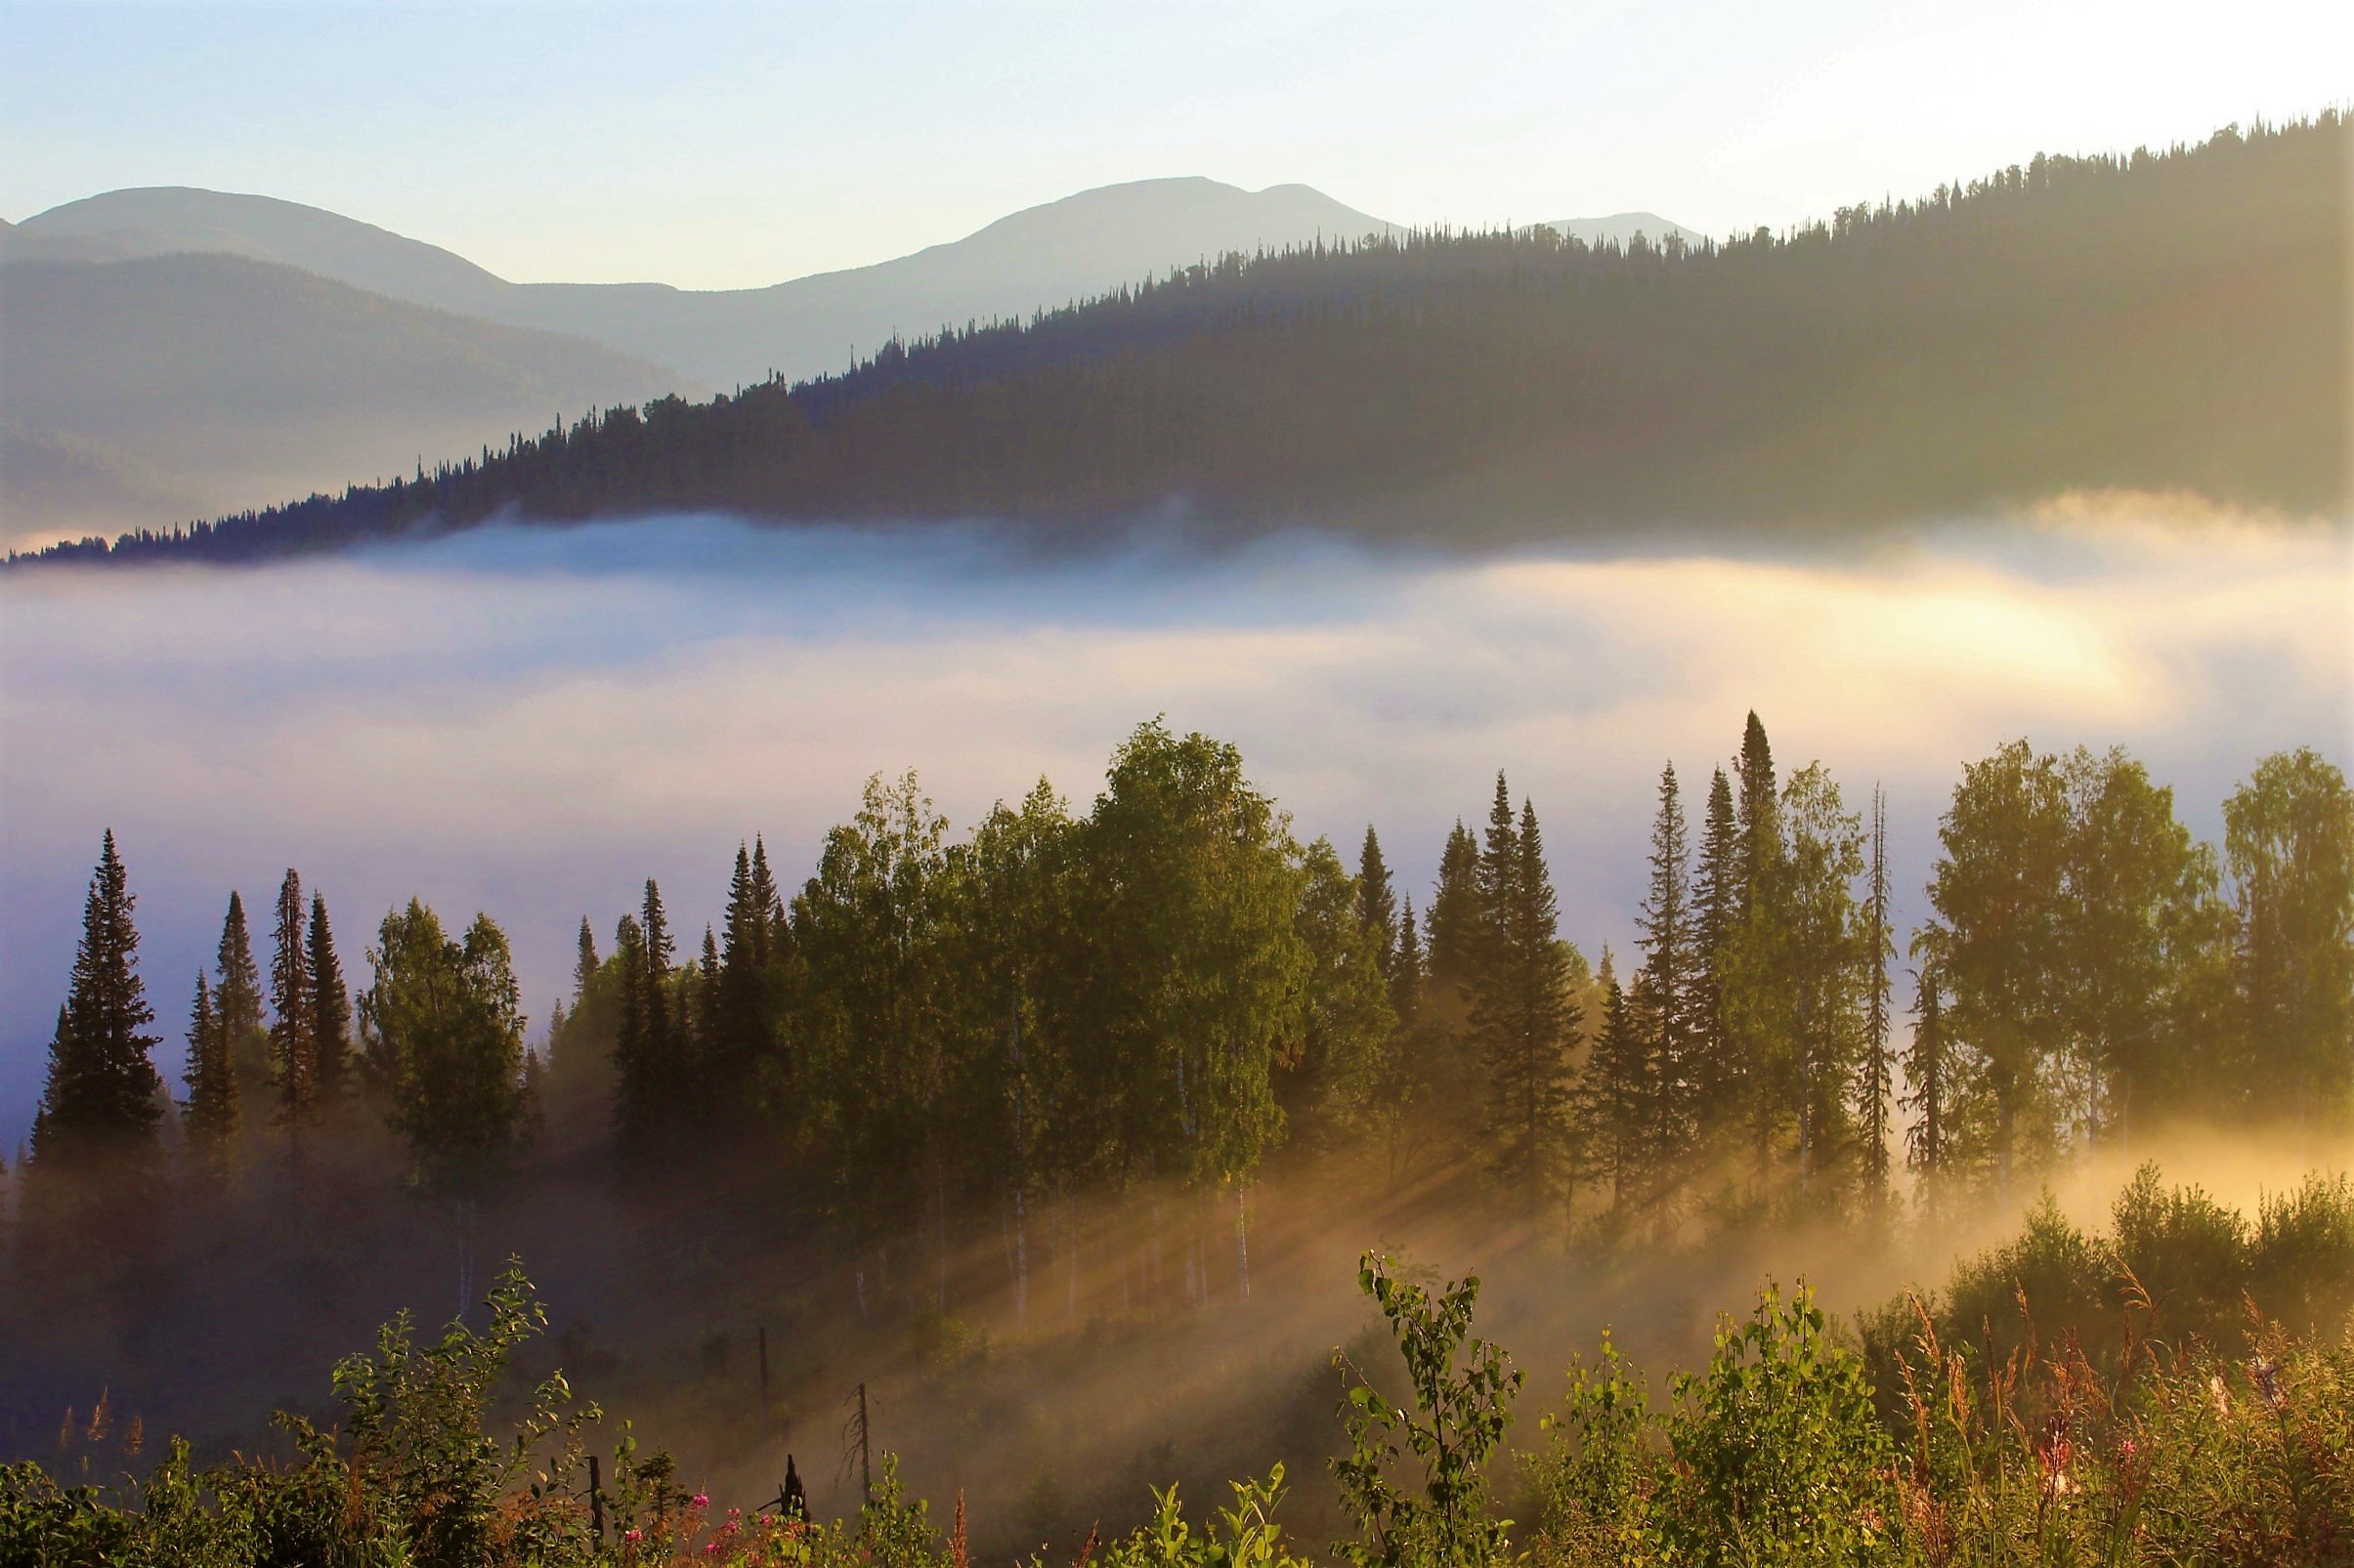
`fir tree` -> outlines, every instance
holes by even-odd
[[[240,1121],[239,1095],[229,1042],[206,976],[199,970],[188,1033],[184,1080],[188,1089],[185,1123],[191,1158],[198,1170],[210,1179],[225,1180],[235,1172]]]
[[[1740,909],[1739,847],[1732,789],[1723,768],[1713,770],[1706,803],[1693,904],[1694,989],[1691,1017],[1694,1062],[1694,1116],[1698,1137],[1709,1143],[1736,1106],[1741,1087],[1729,1035],[1725,1010],[1725,966]]]
[[[1906,1164],[1917,1179],[1924,1208],[1934,1215],[1939,1208],[1951,1161],[1953,1138],[1952,1120],[1956,1087],[1953,1055],[1946,1036],[1940,981],[1934,966],[1925,964],[1917,971],[1913,1033],[1902,1061],[1909,1090],[1900,1103],[1914,1116],[1905,1132]]]
[[[1642,1184],[1645,1108],[1648,1097],[1644,1047],[1623,988],[1614,973],[1612,955],[1605,948],[1599,976],[1604,996],[1604,1017],[1591,1046],[1577,1102],[1583,1139],[1602,1178],[1609,1185],[1613,1205],[1623,1210]]]
[[[1401,1029],[1412,1030],[1420,1020],[1425,973],[1425,955],[1410,897],[1404,900],[1397,926],[1390,986],[1391,1006]]]
[[[1747,716],[1741,749],[1735,764],[1738,788],[1735,819],[1738,911],[1745,915],[1759,901],[1761,884],[1769,877],[1780,852],[1778,822],[1778,789],[1771,746],[1759,716],[1752,710]]]
[[[83,935],[77,948],[68,993],[51,1047],[46,1082],[33,1124],[32,1146],[35,1163],[46,1168],[90,1168],[96,1161],[125,1161],[134,1167],[148,1164],[156,1149],[162,1085],[149,1055],[158,1038],[145,1031],[153,1020],[136,965],[139,937],[133,918],[135,901],[109,828],[86,898]]]
[[[764,854],[756,871],[753,858],[740,844],[724,918],[725,949],[706,955],[706,964],[715,964],[706,978],[711,1013],[702,1039],[709,1090],[721,1105],[742,1105],[749,1101],[752,1069],[766,1032],[765,1007],[775,930],[774,915],[759,880],[765,873]]]
[[[665,1067],[652,1020],[661,1016],[649,1005],[649,964],[643,927],[636,915],[625,914],[618,921],[614,955],[617,974],[617,1027],[614,1050],[614,1108],[617,1134],[624,1147],[642,1151],[651,1141],[663,1121],[668,1087],[661,1080]]]
[[[1491,1166],[1534,1209],[1562,1191],[1573,1138],[1567,1054],[1579,1018],[1567,987],[1567,956],[1558,935],[1557,902],[1544,862],[1541,836],[1533,807],[1525,803],[1516,826],[1507,797],[1492,819],[1483,857],[1481,885],[1492,911],[1470,1007],[1473,1035],[1489,1064]]]
[[[232,890],[216,956],[214,1009],[227,1038],[241,1092],[261,1093],[271,1084],[268,1038],[263,1028],[264,1007],[260,975],[253,954],[247,919],[239,893]]]
[[[1686,829],[1677,779],[1671,762],[1662,772],[1651,842],[1648,885],[1637,916],[1638,944],[1646,955],[1637,983],[1648,1005],[1643,1011],[1649,1103],[1646,1120],[1651,1160],[1664,1169],[1673,1166],[1690,1142],[1695,1048],[1691,1015],[1696,977]]]
[[[1386,864],[1375,828],[1369,824],[1362,843],[1357,879],[1357,917],[1366,930],[1380,932],[1378,961],[1384,980],[1395,983],[1397,963],[1397,902],[1390,870]]]
[[[290,1125],[305,1117],[317,1092],[318,1081],[313,991],[305,930],[305,909],[298,873],[288,869],[277,902],[271,985],[275,1019],[270,1031],[272,1068],[278,1098],[278,1120]]]
[[[323,896],[314,892],[311,902],[308,952],[312,988],[314,1041],[318,1098],[331,1105],[347,1092],[353,1064],[352,1007],[347,984],[340,963]]]
[[[1483,925],[1478,885],[1479,852],[1477,839],[1459,819],[1450,832],[1442,851],[1436,887],[1425,920],[1427,957],[1434,995],[1454,1002],[1472,979]]]
[[[1855,1087],[1858,1137],[1861,1151],[1861,1169],[1867,1208],[1877,1213],[1887,1195],[1891,1155],[1889,1114],[1893,1088],[1893,1064],[1890,1046],[1890,961],[1893,952],[1887,862],[1885,795],[1875,786],[1872,803],[1869,876],[1863,932],[1866,963],[1864,1034]]]

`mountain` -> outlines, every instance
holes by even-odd
[[[2072,490],[2189,491],[2221,503],[2340,518],[2349,489],[2349,368],[2342,352],[2354,320],[2344,191],[2352,138],[2336,112],[2164,152],[2036,159],[1912,201],[1841,211],[1836,222],[1683,249],[1584,247],[1551,231],[1377,236],[1362,243],[1223,261],[1040,318],[884,347],[849,374],[586,419],[480,461],[178,533],[122,540],[112,558],[250,559],[507,515],[548,520],[718,509],[780,519],[995,517],[1079,531],[1171,514],[1243,532],[1311,523],[1457,543],[1697,527],[1719,533],[1857,531],[2030,503]]]
[[[575,338],[499,326],[385,298],[287,267],[223,254],[170,254],[108,262],[9,260],[0,271],[0,529],[15,534],[165,523],[412,470],[570,413],[697,389],[671,372]]]
[[[1619,213],[1598,218],[1573,218],[1551,221],[1541,226],[1553,229],[1566,238],[1575,238],[1591,245],[1609,243],[1625,245],[1640,233],[1655,245],[1673,236],[1681,238],[1688,245],[1700,244],[1705,236],[1651,212],[1641,211]]]
[[[1014,213],[965,237],[886,262],[747,290],[690,291],[660,284],[520,284],[506,281],[446,250],[315,208],[270,198],[176,188],[120,191],[51,208],[0,236],[0,255],[98,261],[209,250],[278,263],[388,297],[512,325],[572,334],[718,387],[838,371],[896,333],[912,339],[974,319],[1016,318],[1229,251],[1391,232],[1393,227],[1297,184],[1252,192],[1206,179],[1179,178],[1109,186]]]

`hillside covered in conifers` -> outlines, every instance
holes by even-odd
[[[604,411],[409,479],[171,530],[57,546],[39,559],[258,558],[506,518],[550,521],[713,509],[783,520],[1004,518],[1080,532],[1146,515],[1240,530],[1309,523],[1448,542],[1494,542],[1676,525],[1768,530],[1854,527],[2026,502],[2076,487],[2193,491],[2218,501],[2312,515],[2340,509],[2348,492],[2348,126],[2333,109],[2307,121],[2222,132],[2194,148],[2034,160],[1909,200],[1843,208],[1825,223],[1708,243],[1591,247],[1549,231],[1418,233],[1220,259],[1057,312],[891,345],[842,375]]]

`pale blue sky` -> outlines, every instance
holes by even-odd
[[[1712,233],[1785,222],[2054,149],[2082,150],[2199,137],[2224,121],[2309,111],[2354,94],[2354,6],[2257,0],[2228,6],[2132,3],[1698,3],[1679,5],[1333,4],[62,4],[0,0],[0,215],[16,221],[63,200],[127,185],[180,184],[263,192],[324,206],[450,247],[514,279],[659,279],[693,286],[746,285],[884,258],[965,233],[1006,212],[1105,182],[1196,173],[1253,188],[1298,180],[1393,221],[1481,223],[1648,208]]]

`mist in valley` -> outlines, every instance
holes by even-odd
[[[1691,787],[1734,749],[1747,709],[1766,717],[1785,770],[1819,757],[1855,798],[1887,788],[1897,929],[1918,924],[1937,825],[1961,765],[2023,734],[2040,749],[2129,747],[2202,838],[2220,836],[2219,803],[2264,753],[2308,744],[2342,766],[2354,744],[2354,533],[2114,495],[1922,529],[1864,554],[1676,545],[1454,556],[1287,534],[1240,545],[1146,533],[1078,553],[981,529],[782,530],[709,517],[559,528],[517,526],[271,568],[13,572],[0,579],[0,1130],[11,1153],[29,1120],[98,838],[110,826],[129,864],[165,1075],[176,1086],[187,984],[210,956],[230,888],[258,910],[290,864],[332,904],[356,989],[375,920],[414,893],[458,921],[483,909],[511,934],[535,1038],[570,978],[581,916],[602,932],[658,877],[685,951],[720,910],[737,843],[761,833],[790,892],[870,775],[912,767],[959,829],[1045,776],[1084,804],[1119,739],[1150,715],[1231,742],[1305,840],[1325,834],[1348,854],[1371,821],[1420,908],[1449,826],[1481,813],[1500,767],[1544,815],[1562,931],[1590,960],[1630,952],[1658,766],[1672,758]],[[1198,1503],[1280,1459],[1300,1487],[1291,1524],[1313,1542],[1337,1529],[1319,1461],[1338,1442],[1336,1346],[1368,1367],[1389,1353],[1354,1284],[1362,1249],[1488,1281],[1478,1326],[1530,1371],[1516,1441],[1530,1441],[1564,1362],[1603,1332],[1654,1371],[1703,1355],[1718,1311],[1741,1311],[1764,1279],[1813,1280],[1835,1314],[1871,1305],[2010,1233],[2046,1179],[1867,1246],[1830,1224],[1690,1225],[1648,1246],[1492,1201],[1459,1155],[1284,1151],[1246,1194],[1139,1191],[1067,1204],[841,1256],[769,1168],[697,1169],[692,1180],[618,1183],[603,1159],[604,1106],[558,1096],[515,1184],[481,1217],[480,1271],[519,1253],[549,1302],[552,1335],[531,1350],[731,1504],[771,1496],[792,1451],[821,1514],[856,1507],[841,1433],[852,1389],[868,1384],[876,1446],[903,1453],[913,1491],[972,1498],[979,1540],[1006,1546],[1130,1520],[1173,1478]],[[436,1325],[457,1304],[450,1214],[390,1184],[391,1135],[361,1125],[313,1159],[289,1211],[286,1169],[263,1164],[232,1218],[165,1242],[153,1266],[191,1284],[176,1299],[138,1301],[138,1276],[58,1317],[0,1413],[9,1449],[46,1453],[63,1408],[98,1398],[212,1446],[264,1443],[270,1404],[322,1410],[329,1365],[402,1306]],[[2092,1223],[2143,1159],[2244,1208],[2343,1160],[2292,1132],[2242,1139],[2178,1128],[2048,1176],[2064,1209]],[[1249,1292],[1227,1207],[1249,1205]]]

